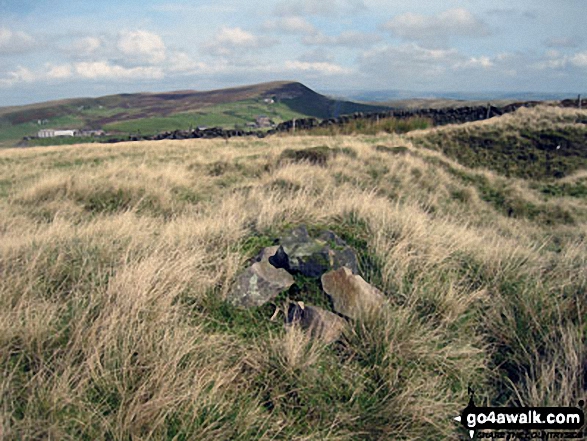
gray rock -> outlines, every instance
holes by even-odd
[[[282,246],[278,246],[276,252],[269,257],[268,260],[270,264],[277,268],[282,268],[287,269],[289,266],[289,259]]]
[[[326,230],[319,235],[318,239],[334,245],[336,247],[346,247],[347,245],[345,241],[343,240],[333,232],[329,230]]]
[[[280,247],[279,245],[274,245],[276,246],[267,247],[262,250],[261,251],[256,257],[255,260],[257,262],[261,262],[268,261],[270,257],[274,256]]]
[[[385,297],[382,292],[365,281],[361,276],[352,274],[352,271],[348,268],[344,267],[337,270],[329,272],[323,275],[321,279],[323,290],[331,297],[335,311],[350,318],[357,319],[369,314],[383,305],[385,301]]]
[[[286,270],[275,268],[268,260],[255,263],[237,277],[234,285],[227,297],[228,301],[238,306],[246,308],[260,306],[274,298],[280,293],[294,284],[294,279]]]
[[[330,250],[331,265],[331,269],[335,270],[344,267],[349,268],[353,274],[360,274],[358,259],[355,251],[351,247],[347,246],[340,250]]]
[[[293,273],[299,273],[305,276],[317,278],[326,272],[335,269],[345,266],[351,269],[353,273],[358,274],[359,270],[358,260],[355,251],[334,233],[330,231],[323,232],[318,239],[311,238],[304,226],[300,226],[292,231],[280,241],[284,252],[287,256],[287,265],[283,259],[279,260],[282,267]]]
[[[298,325],[303,329],[309,331],[312,337],[319,339],[327,343],[331,343],[339,339],[347,325],[347,321],[335,314],[318,307],[307,305],[307,306],[300,302],[290,304],[286,316],[286,326]]]
[[[256,262],[268,262],[276,268],[288,269],[288,257],[285,253],[282,246],[278,245],[274,245],[276,246],[267,247],[263,249],[255,259]]]
[[[329,249],[325,244],[312,239],[309,235],[305,226],[301,226],[291,231],[290,234],[282,238],[280,242],[284,251],[288,258],[287,270],[293,273],[299,273],[308,277],[320,277],[322,274],[330,269],[330,264]]]

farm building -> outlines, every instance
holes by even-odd
[[[73,130],[69,129],[65,130],[43,129],[38,131],[37,137],[40,138],[66,137],[82,136],[83,137],[100,136],[104,136],[105,132],[102,130]]]
[[[77,135],[77,131],[75,130],[61,130],[47,129],[43,129],[38,132],[38,137],[41,138],[64,137],[72,137]]]
[[[270,118],[264,115],[260,115],[256,117],[256,125],[261,128],[264,127],[270,127],[272,123],[271,122]]]
[[[106,131],[102,130],[82,130],[78,132],[77,131],[76,136],[90,137],[95,136],[104,136]]]

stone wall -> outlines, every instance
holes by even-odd
[[[165,132],[152,136],[131,136],[127,138],[111,139],[105,142],[120,142],[127,141],[200,138],[204,139],[242,137],[249,136],[262,138],[273,134],[289,132],[293,130],[307,130],[318,127],[341,126],[353,120],[363,119],[373,121],[377,119],[384,119],[388,118],[405,119],[416,117],[426,118],[431,120],[435,126],[450,124],[456,124],[477,121],[513,112],[522,107],[533,107],[542,103],[538,101],[526,101],[498,107],[490,105],[484,106],[467,106],[452,108],[430,109],[395,109],[374,113],[359,113],[321,120],[314,118],[304,118],[282,122],[274,128],[267,131],[226,130],[221,128],[198,129],[187,131],[178,130],[171,132]],[[577,100],[565,100],[557,104],[562,107],[577,107]],[[587,101],[582,100],[583,107],[587,109]]]

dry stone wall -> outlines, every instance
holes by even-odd
[[[417,117],[429,119],[437,126],[442,125],[463,123],[477,121],[513,112],[522,107],[533,107],[542,103],[538,101],[528,101],[501,106],[467,106],[452,108],[430,109],[392,109],[387,111],[372,113],[365,113],[359,112],[349,115],[343,115],[339,117],[322,120],[313,117],[286,121],[267,131],[248,131],[235,129],[229,130],[218,128],[187,130],[178,130],[171,132],[165,132],[152,136],[131,136],[127,138],[110,139],[106,142],[115,142],[149,140],[178,139],[201,139],[244,137],[263,137],[278,133],[290,132],[294,130],[308,130],[319,127],[342,126],[354,120],[368,120],[373,121],[387,118],[406,119]],[[562,107],[577,106],[577,100],[566,100],[559,103]],[[587,108],[587,101],[584,106]]]

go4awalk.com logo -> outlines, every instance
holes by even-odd
[[[585,423],[585,417],[582,408],[585,403],[581,400],[578,407],[524,407],[514,408],[492,407],[477,407],[474,402],[474,393],[470,391],[470,399],[467,406],[455,420],[461,423],[469,433],[472,440],[479,431],[491,430],[500,432],[486,433],[479,433],[479,438],[498,438],[511,439],[520,438],[519,431],[525,431],[524,438],[554,439],[559,438],[578,438],[583,439],[582,429]],[[529,431],[536,431],[530,435]]]

